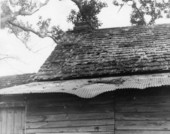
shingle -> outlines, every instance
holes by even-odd
[[[166,24],[162,25],[150,26],[128,27],[106,29],[102,29],[96,30],[92,32],[86,33],[67,33],[63,38],[62,42],[56,46],[55,50],[53,51],[51,55],[43,65],[39,71],[36,77],[39,80],[53,80],[66,79],[81,78],[90,77],[88,78],[103,76],[111,76],[129,74],[134,74],[150,72],[162,72],[170,70],[170,25]]]
[[[0,77],[0,89],[9,87],[16,86],[24,84],[30,83],[34,81],[33,76],[36,74],[32,73],[30,74],[26,74],[16,75],[6,76]]]

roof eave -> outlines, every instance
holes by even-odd
[[[160,74],[140,75],[127,76],[109,77],[104,77],[89,79],[77,79],[73,80],[57,81],[40,82],[36,82],[14,87],[6,88],[0,90],[0,95],[12,95],[25,94],[46,93],[66,93],[76,95],[82,98],[92,98],[98,95],[106,92],[113,91],[119,89],[144,89],[154,87],[169,86],[170,84],[170,73],[158,73]]]

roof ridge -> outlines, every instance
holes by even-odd
[[[88,77],[94,77],[106,75],[123,75],[127,73],[130,74],[151,72],[162,71],[162,72],[170,70],[170,24],[166,24],[162,25],[148,26],[134,27],[112,28],[104,29],[100,29],[93,32],[86,33],[76,34],[65,36],[63,42],[57,46],[50,56],[40,69],[37,75],[38,79],[48,80],[57,79],[70,79]]]

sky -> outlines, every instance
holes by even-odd
[[[42,39],[34,35],[33,35],[28,43],[29,47],[33,50],[32,51],[28,50],[22,42],[16,38],[13,34],[9,34],[9,33],[5,28],[4,30],[0,30],[0,54],[4,54],[12,56],[12,58],[9,58],[4,60],[0,60],[0,76],[19,74],[37,72],[46,59],[50,54],[55,47],[56,45],[51,39],[47,38]],[[67,30],[69,27],[69,29],[73,27],[72,24],[67,22],[67,16],[68,16],[71,9],[77,9],[77,8],[74,4],[74,3],[69,0],[65,0],[61,1],[57,0],[50,0],[50,2],[31,17],[26,17],[26,20],[33,23],[37,20],[38,16],[41,15],[45,18],[51,18],[51,24],[54,25],[59,25],[63,30]],[[107,8],[102,9],[101,13],[98,16],[99,20],[104,24],[99,28],[121,27],[126,26],[130,26],[130,16],[131,8],[127,6],[125,6],[119,11],[118,7],[113,6],[112,1],[114,0],[107,0],[108,6]],[[157,21],[157,24],[162,23],[170,23],[170,19],[162,19]]]

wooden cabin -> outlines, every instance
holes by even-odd
[[[61,41],[34,77],[35,81],[27,84],[0,89],[0,134],[170,134],[170,45],[170,25],[164,25],[133,27],[129,27],[102,29],[92,31],[80,32],[72,32],[66,33]]]

